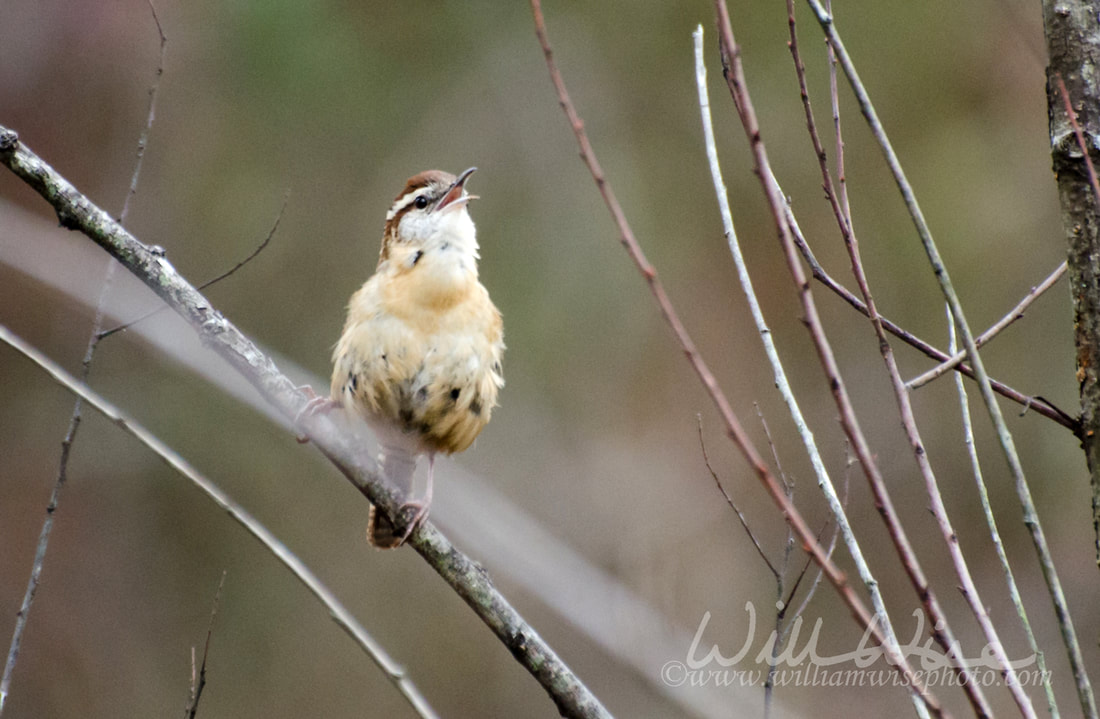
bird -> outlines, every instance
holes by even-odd
[[[410,177],[388,211],[376,271],[349,300],[343,332],[335,347],[329,403],[364,421],[379,440],[379,462],[384,476],[409,497],[418,457],[428,457],[427,485],[423,498],[406,501],[400,509],[414,511],[400,536],[392,520],[371,504],[367,530],[368,542],[382,550],[399,546],[427,519],[432,501],[435,457],[466,451],[489,422],[504,380],[502,370],[504,346],[502,316],[478,277],[479,244],[467,204],[478,196],[468,194],[466,183],[477,168],[471,167],[457,176],[433,169]]]

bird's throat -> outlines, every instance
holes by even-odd
[[[391,264],[392,277],[384,285],[388,309],[398,315],[407,315],[419,310],[434,311],[446,310],[459,304],[468,298],[478,284],[476,260],[465,253],[451,248],[432,250],[415,250],[405,262]]]

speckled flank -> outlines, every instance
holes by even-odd
[[[489,421],[503,379],[499,370],[503,347],[499,316],[480,284],[471,292],[473,299],[461,301],[440,314],[434,310],[399,317],[390,312],[380,312],[375,305],[377,283],[372,279],[353,299],[347,326],[335,353],[333,397],[339,397],[345,406],[357,408],[373,426],[382,418],[397,424],[404,435],[414,435],[425,451],[451,453],[466,450]],[[358,348],[371,348],[370,352],[360,352]]]

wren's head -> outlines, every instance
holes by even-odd
[[[475,268],[478,251],[475,228],[466,204],[477,197],[466,193],[465,182],[477,168],[471,167],[457,177],[439,170],[425,171],[410,178],[401,194],[397,196],[387,216],[379,264],[389,260],[416,265],[426,254],[457,253],[456,259],[469,261]]]

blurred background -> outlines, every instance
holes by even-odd
[[[714,469],[774,561],[782,561],[785,525],[733,446],[621,246],[553,95],[526,3],[156,2],[168,45],[143,172],[126,225],[197,285],[231,267],[264,240],[289,193],[277,234],[255,261],[205,293],[224,314],[301,378],[325,385],[347,298],[374,269],[386,210],[408,176],[425,169],[481,168],[470,182],[482,250],[481,277],[505,317],[507,384],[492,423],[469,452],[438,465],[434,519],[490,571],[502,590],[617,716],[760,716],[762,689],[668,687],[660,667],[687,656],[692,635],[710,612],[698,657],[715,644],[730,657],[750,633],[746,602],[759,613],[751,659],[769,631],[776,584],[713,483],[701,457],[699,427]],[[408,705],[293,577],[241,528],[129,437],[89,410],[76,444],[48,558],[8,702],[6,717],[173,715],[187,703],[192,646],[203,646],[215,587],[226,570],[200,717],[414,716]],[[743,249],[788,371],[835,480],[846,478],[846,448],[717,61],[712,4],[704,2],[547,3],[544,11],[557,59],[602,164],[647,255],[753,439],[767,451],[760,409],[802,512],[819,528],[827,518],[812,472],[776,392],[731,265],[705,160],[694,81],[691,30],[703,23],[720,151]],[[259,408],[224,392],[230,370],[208,363],[187,328],[167,311],[101,344],[89,383],[173,446],[266,524],[321,576],[447,717],[555,717],[553,703],[470,611],[412,551],[376,552],[364,542],[367,503],[312,447],[299,445]],[[1064,259],[1062,232],[1048,150],[1041,20],[1035,3],[873,2],[836,2],[837,22],[911,179],[975,328],[989,326]],[[0,121],[109,213],[121,212],[158,62],[158,35],[144,0],[7,0],[0,25]],[[82,236],[60,229],[47,204],[6,171],[0,173],[0,321],[78,373],[108,257]],[[8,648],[74,399],[12,350],[0,347],[0,647]],[[756,1],[729,8],[773,165],[818,256],[835,277],[854,287],[811,151],[789,54],[785,3]],[[971,656],[984,645],[962,603],[903,434],[869,323],[819,286],[814,291],[856,406],[926,570]],[[903,206],[846,88],[841,91],[852,207],[872,288],[883,314],[943,348],[947,344],[942,300]],[[1086,467],[1076,441],[1064,427],[1005,403],[1091,667],[1100,625]],[[914,395],[921,430],[971,566],[1012,657],[1028,656],[978,511],[952,381],[944,378]],[[984,352],[996,378],[1076,413],[1071,308],[1064,282]],[[980,451],[998,517],[1065,712],[1076,706],[1070,673],[1003,460],[973,391]],[[851,471],[849,509],[903,638],[912,637],[915,597],[899,568],[859,470]],[[778,715],[849,716],[911,711],[901,689],[779,687]],[[821,617],[820,655],[851,651],[860,634],[831,588],[822,585],[806,612],[807,629]],[[828,127],[828,79],[820,30],[798,3],[799,32],[820,125]],[[140,316],[159,302],[119,270],[109,305],[110,324]],[[932,362],[897,343],[905,376],[928,370]],[[958,689],[939,694],[959,715],[968,712]],[[1011,707],[1004,689],[988,689],[995,710]],[[787,579],[803,565],[796,548]]]

